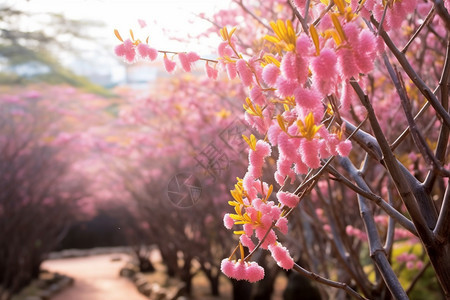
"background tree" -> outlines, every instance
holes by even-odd
[[[159,90],[145,98],[134,99],[121,109],[121,124],[117,131],[123,143],[116,149],[111,148],[110,157],[107,161],[118,160],[113,164],[109,164],[115,174],[112,180],[117,180],[114,186],[120,186],[134,205],[129,206],[135,220],[136,228],[145,234],[141,243],[146,245],[153,244],[157,246],[170,275],[179,278],[186,283],[190,292],[192,277],[202,270],[210,281],[212,294],[217,295],[219,291],[220,261],[224,254],[223,250],[229,248],[231,240],[222,226],[221,221],[228,193],[225,182],[230,182],[244,165],[240,163],[240,153],[231,148],[234,141],[240,141],[240,132],[245,132],[245,125],[238,119],[233,119],[233,112],[237,109],[233,103],[234,96],[222,93],[230,85],[225,81],[214,82],[190,76],[171,80],[163,79],[158,82]],[[173,184],[178,175],[180,179],[192,176],[192,182],[179,184],[183,186],[178,195],[173,193]],[[193,185],[191,190],[186,189],[188,185]]]

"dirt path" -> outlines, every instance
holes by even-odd
[[[124,254],[106,254],[87,257],[61,259],[45,261],[43,265],[44,269],[57,272],[73,277],[75,281],[74,285],[64,290],[55,296],[52,300],[102,300],[106,299],[111,300],[142,300],[149,299],[140,294],[132,283],[126,279],[119,276],[119,271],[129,257]],[[120,261],[111,261],[111,257],[121,257]]]

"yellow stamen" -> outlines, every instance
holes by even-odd
[[[346,37],[342,27],[339,21],[337,14],[333,13],[332,12],[331,17],[332,21],[342,41],[346,40]]]
[[[244,260],[245,256],[244,248],[243,247],[240,241],[239,243],[241,258],[243,260]]]
[[[272,21],[270,25],[274,32],[276,36],[272,36],[266,35],[265,38],[266,40],[276,45],[280,50],[291,51],[295,51],[296,43],[296,35],[291,21],[287,20],[285,24],[282,20],[278,20],[276,23]]]
[[[317,31],[313,24],[311,24],[309,30],[315,46],[316,52],[317,57],[320,53],[319,39]]]
[[[342,16],[345,12],[345,5],[343,1],[341,0],[334,0],[334,2],[338,9],[341,15],[342,13]]]
[[[228,36],[229,36],[229,38],[230,40],[232,36],[235,32],[237,28],[235,27],[233,27],[230,32]]]
[[[281,115],[277,115],[277,119],[279,126],[282,130],[284,132],[286,132],[286,129],[283,117]]]
[[[342,41],[339,35],[335,29],[327,29],[324,33],[324,38],[326,39],[333,38],[337,46],[340,46],[342,42]]]
[[[223,40],[223,41],[227,41],[228,39],[228,34],[227,29],[228,28],[224,27],[220,29],[220,34]]]
[[[270,185],[270,186],[264,201],[267,202],[267,201],[272,193],[273,191],[273,185]]]
[[[117,29],[114,29],[114,33],[117,38],[122,42],[123,42],[123,40],[119,33]]]
[[[314,116],[312,112],[311,112],[305,117],[304,124],[303,121],[299,119],[297,123],[298,130],[301,135],[302,136],[307,139],[310,140],[314,139],[316,134],[318,130],[324,125],[316,126],[314,120]]]
[[[270,55],[266,54],[265,56],[264,54],[264,65],[267,65],[272,63],[273,64],[279,68],[281,64],[280,61],[279,61],[274,57]]]
[[[243,135],[242,136],[243,138],[247,143],[253,151],[256,151],[256,139],[254,135],[252,133],[249,138],[247,136]]]
[[[246,104],[243,104],[243,107],[249,114],[263,118],[262,109],[258,104],[253,104],[249,98],[247,97],[245,101],[246,101]]]

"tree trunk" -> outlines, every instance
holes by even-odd
[[[438,280],[442,288],[445,295],[446,299],[450,299],[450,242],[445,245],[441,245],[441,247],[436,246],[434,247],[427,247],[427,252],[431,263],[435,271]]]
[[[169,277],[175,277],[177,274],[178,267],[177,260],[177,256],[176,251],[162,247],[159,246],[160,253],[162,258],[163,262],[167,269],[167,273]]]
[[[251,299],[252,285],[248,282],[243,280],[239,281],[233,279],[232,281],[233,289],[233,300],[246,300]]]
[[[298,299],[301,294],[301,299],[308,300],[321,300],[320,294],[317,288],[312,285],[311,280],[301,275],[296,272],[291,272],[288,276],[288,283],[286,288],[283,294],[283,300],[293,300]]]
[[[181,274],[180,278],[186,285],[186,291],[187,295],[190,295],[192,290],[192,281],[193,275],[191,272],[191,266],[192,258],[190,257],[186,257],[184,261],[184,264],[181,270]]]
[[[210,282],[211,292],[212,296],[220,296],[219,286],[219,282],[220,274],[216,276],[210,276],[212,277],[208,278]]]

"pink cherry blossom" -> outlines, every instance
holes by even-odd
[[[300,200],[298,196],[292,193],[288,192],[278,192],[277,195],[278,200],[281,204],[286,206],[290,208],[296,207]]]
[[[147,24],[144,20],[140,19],[138,19],[138,24],[139,24],[141,28],[145,28],[147,25]]]
[[[239,59],[236,63],[236,69],[242,82],[245,86],[250,86],[253,80],[253,74],[249,67],[248,66],[246,61],[242,59]]]
[[[278,243],[269,246],[269,249],[273,258],[274,258],[278,265],[284,269],[288,270],[293,268],[294,264],[294,262],[289,252],[285,247]]]
[[[218,70],[210,66],[208,62],[205,65],[205,70],[208,77],[208,78],[216,80],[218,76]]]
[[[224,219],[223,219],[225,227],[228,229],[231,229],[234,225],[234,220],[230,217],[230,213],[229,215],[228,213],[224,215]]]
[[[271,87],[274,87],[276,84],[278,77],[280,74],[280,69],[276,66],[274,64],[270,64],[266,66],[265,66],[262,73],[262,77],[265,83]]]
[[[276,226],[283,234],[287,234],[288,230],[288,220],[284,217],[281,218],[280,217],[276,223]]]
[[[133,43],[130,39],[127,39],[121,44],[115,47],[115,54],[120,57],[124,58],[126,62],[130,63],[134,62],[136,55],[136,51],[135,47]]]
[[[166,71],[170,73],[174,71],[176,66],[176,63],[168,58],[166,54],[164,56],[164,64]]]

